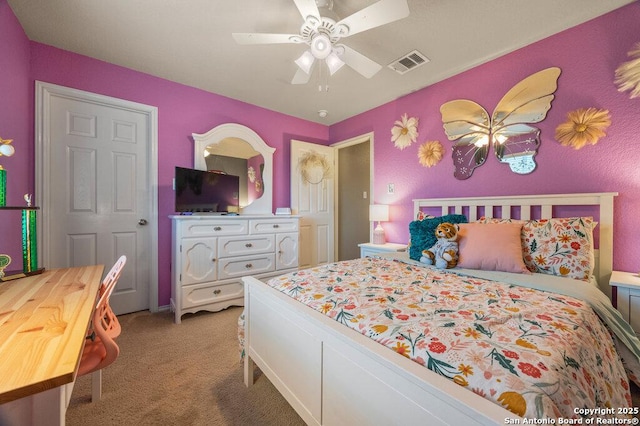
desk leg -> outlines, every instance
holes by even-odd
[[[7,403],[0,405],[0,425],[41,426],[64,426],[67,404],[67,393],[72,391],[73,386],[65,385],[45,391]]]

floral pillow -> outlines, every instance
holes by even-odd
[[[523,256],[525,263],[530,271],[569,277],[582,280],[588,281],[594,270],[595,262],[593,243],[593,217],[576,217],[572,218],[559,218],[528,221],[522,228]]]
[[[483,218],[478,221],[485,223],[516,222],[523,223],[521,234],[521,239],[524,263],[531,272],[543,273],[589,281],[594,269],[595,263],[593,240],[593,229],[595,225],[592,217],[557,218],[523,221],[508,219]]]

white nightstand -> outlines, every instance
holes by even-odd
[[[374,256],[379,253],[398,252],[403,252],[407,250],[407,244],[388,243],[382,244],[362,243],[357,245],[360,247],[361,257]]]
[[[625,320],[629,322],[638,335],[640,328],[640,277],[637,273],[613,271],[609,283],[612,288],[612,298],[614,305],[619,311]]]

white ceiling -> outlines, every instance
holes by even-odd
[[[382,65],[382,70],[369,80],[346,66],[327,79],[319,76],[318,66],[307,85],[290,85],[297,68],[293,61],[306,49],[303,45],[291,44],[259,45],[237,45],[231,32],[298,33],[303,20],[292,0],[7,0],[30,40],[53,46],[308,120],[330,125],[425,87],[526,45],[630,3],[635,0],[408,0],[410,17],[342,39],[343,43]],[[386,65],[415,49],[427,56],[430,62],[403,75],[389,69]],[[372,0],[334,0],[334,11],[341,19],[377,1]],[[318,83],[328,84],[330,90],[319,92]],[[326,118],[318,116],[318,110],[328,110]]]

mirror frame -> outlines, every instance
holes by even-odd
[[[241,214],[254,214],[269,215],[273,214],[272,204],[273,192],[273,155],[275,148],[268,146],[260,136],[253,130],[245,126],[234,123],[227,123],[218,126],[203,134],[192,133],[194,141],[194,169],[207,170],[206,161],[203,153],[206,147],[210,145],[215,145],[228,138],[237,138],[246,142],[252,146],[254,150],[261,154],[264,160],[264,168],[262,177],[263,181],[263,193],[261,197],[256,199],[249,205],[241,209]]]

